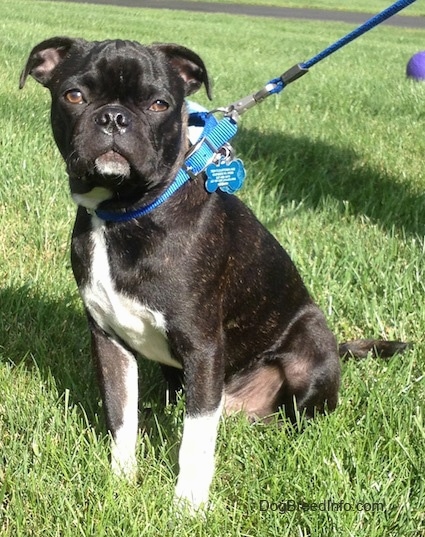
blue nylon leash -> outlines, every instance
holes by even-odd
[[[361,25],[305,62],[295,65],[280,76],[270,81],[259,91],[241,99],[224,108],[220,108],[211,112],[199,110],[191,111],[189,103],[189,125],[192,118],[192,124],[199,124],[203,129],[201,136],[194,144],[186,156],[186,160],[173,181],[161,195],[151,203],[134,210],[108,211],[97,209],[94,214],[105,221],[124,222],[147,214],[166,201],[179,189],[191,179],[194,179],[206,170],[208,166],[220,152],[221,148],[231,140],[237,131],[237,122],[241,114],[261,102],[270,95],[279,93],[289,84],[307,73],[310,68],[336,51],[410,5],[417,0],[398,0],[390,6],[371,18]],[[214,117],[213,112],[224,112],[224,117],[219,121]]]
[[[320,61],[355,39],[370,30],[416,1],[417,0],[399,0],[381,12],[371,18],[354,30],[307,61],[301,64],[302,68],[308,69]]]
[[[296,80],[308,72],[310,68],[333,53],[358,37],[372,29],[387,19],[414,3],[417,0],[397,0],[396,2],[376,15],[366,21],[358,27],[305,62],[295,65],[278,77],[268,82],[260,91],[243,98],[220,110],[237,120],[240,115],[266,98],[271,95],[279,93],[290,83]]]

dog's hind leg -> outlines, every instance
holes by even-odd
[[[92,322],[90,327],[92,338],[92,353],[96,365],[106,417],[107,426],[112,436],[112,454],[111,458],[112,470],[117,475],[122,475],[131,479],[135,477],[137,468],[135,455],[138,429],[138,378],[136,358],[118,342],[112,339]]]
[[[287,417],[294,421],[298,412],[309,418],[314,416],[316,412],[322,413],[326,410],[334,410],[337,404],[341,369],[336,340],[334,336],[327,326],[324,316],[320,310],[314,307],[310,307],[295,321],[286,337],[284,351],[279,360],[283,368],[285,381],[280,396],[279,405],[284,406]]]
[[[284,367],[285,382],[276,401],[279,408],[284,408],[286,416],[293,422],[297,421],[297,413],[308,418],[314,417],[315,413],[321,413],[334,410],[338,401],[339,377],[339,363],[328,357],[318,358],[317,354],[312,360],[312,356],[307,353],[303,356],[286,356],[283,361],[287,363]]]
[[[271,348],[253,368],[237,374],[226,382],[226,393],[225,406],[226,412],[243,411],[252,419],[262,419],[284,408],[287,417],[295,423],[297,412],[309,417],[314,416],[315,412],[322,412],[327,409],[332,411],[337,404],[340,373],[340,365],[335,338],[328,328],[321,312],[313,305],[304,310],[283,335],[281,341]]]

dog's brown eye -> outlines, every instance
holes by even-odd
[[[149,108],[149,110],[156,112],[161,112],[165,111],[169,108],[169,104],[166,102],[162,100],[157,100],[153,102]]]
[[[83,95],[81,91],[76,89],[72,89],[72,90],[67,91],[64,96],[66,101],[71,104],[83,104],[85,101]]]

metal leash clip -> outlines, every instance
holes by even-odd
[[[236,123],[240,116],[245,112],[256,105],[261,102],[274,92],[277,84],[270,82],[257,92],[249,95],[240,99],[229,105],[225,108],[219,111],[223,111],[225,116],[230,116]]]
[[[272,94],[276,94],[283,90],[285,86],[307,73],[308,69],[301,64],[297,64],[284,73],[279,77],[270,81],[261,89],[257,92],[249,95],[238,100],[224,108],[217,109],[217,111],[223,112],[225,116],[231,117],[233,121],[237,122],[240,116],[249,109],[260,103]]]

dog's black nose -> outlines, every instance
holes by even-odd
[[[95,122],[102,130],[104,132],[109,135],[123,133],[131,125],[131,119],[128,112],[124,108],[116,106],[109,106],[101,109],[95,117]]]

